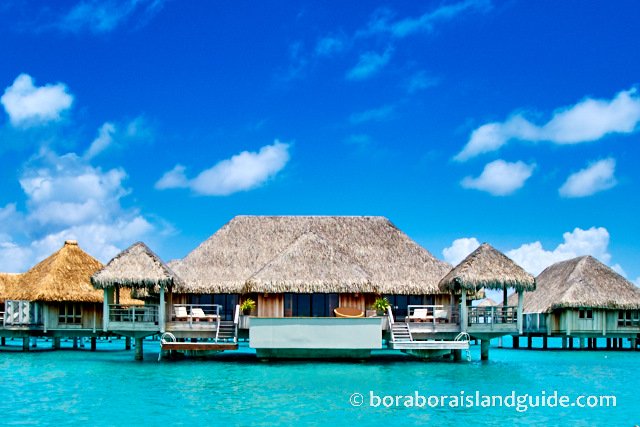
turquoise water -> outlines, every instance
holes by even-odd
[[[221,425],[364,425],[368,426],[413,425],[453,426],[462,425],[632,426],[640,423],[640,404],[637,391],[640,352],[605,352],[533,351],[492,348],[489,362],[480,362],[478,346],[472,349],[473,362],[466,363],[409,361],[405,359],[373,360],[362,362],[261,362],[249,357],[251,350],[247,348],[240,350],[246,357],[238,359],[175,361],[157,362],[158,342],[145,342],[145,362],[134,362],[132,351],[123,351],[123,341],[113,343],[99,342],[97,351],[63,349],[56,352],[45,350],[51,343],[39,342],[39,350],[22,354],[14,341],[15,350],[0,351],[0,425],[185,425],[196,426]],[[556,391],[568,395],[616,395],[618,406],[606,408],[532,408],[519,413],[513,408],[434,408],[369,406],[370,392],[377,396],[398,395],[461,394],[473,394],[477,390],[484,394],[535,393]],[[355,407],[349,403],[350,396],[357,392],[366,397],[363,406]]]

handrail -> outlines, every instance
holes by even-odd
[[[394,318],[390,304],[387,308],[387,314],[389,321],[389,325],[390,327],[395,323]]]
[[[136,304],[109,304],[109,322],[147,323],[151,322],[158,323],[159,319],[159,306],[154,304],[148,304],[144,305]]]
[[[234,319],[234,327],[235,325],[234,332],[234,342],[238,343],[238,336],[239,320],[240,306],[239,304],[235,306]]]
[[[517,306],[491,306],[483,307],[469,307],[469,324],[507,324],[513,324],[517,323]]]

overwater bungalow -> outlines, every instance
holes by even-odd
[[[515,332],[522,332],[523,324],[522,310],[524,301],[523,296],[524,292],[530,292],[536,290],[536,281],[534,277],[505,255],[488,244],[484,243],[455,267],[440,281],[439,286],[442,291],[459,292],[461,296],[460,313],[460,323],[462,330],[481,340],[481,359],[488,359],[489,344],[491,339],[495,337]],[[470,293],[476,293],[484,289],[502,290],[505,295],[508,288],[515,289],[517,297],[514,305],[490,306],[468,306],[466,296]]]
[[[524,335],[528,337],[528,347],[531,347],[531,338],[537,336],[543,337],[543,348],[547,348],[547,337],[562,337],[562,348],[574,348],[574,338],[578,338],[580,348],[597,348],[597,338],[607,338],[607,348],[622,348],[623,338],[632,340],[632,347],[636,346],[636,340],[640,335],[640,289],[610,268],[591,256],[583,256],[557,263],[545,269],[537,278],[537,290],[527,295],[524,301]]]
[[[24,273],[20,274],[4,275],[5,286],[2,295],[4,306],[0,336],[22,337],[24,341],[23,348],[28,351],[28,337],[52,337],[54,348],[60,348],[60,337],[74,338],[75,346],[79,337],[91,337],[92,350],[96,348],[96,338],[100,333],[103,320],[102,308],[103,294],[92,287],[90,277],[104,265],[81,249],[76,240],[67,240],[62,248]],[[124,300],[131,302],[130,291],[124,293]]]

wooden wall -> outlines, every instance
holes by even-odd
[[[640,328],[624,327],[618,326],[618,310],[592,310],[592,319],[580,318],[578,309],[565,309],[556,311],[551,314],[551,332],[555,333],[572,334],[588,333],[592,334],[615,333],[623,333],[625,332],[636,333],[640,332]]]
[[[257,312],[258,317],[284,317],[284,294],[259,294],[257,302]]]
[[[42,303],[39,308],[42,310],[43,321],[46,326],[47,330],[52,329],[95,329],[101,329],[103,322],[103,308],[102,303],[80,303],[82,307],[82,311],[81,324],[69,324],[59,323],[59,319],[60,307],[65,303]],[[94,321],[94,313],[95,315],[95,324]]]
[[[358,309],[365,312],[366,308],[366,302],[364,294],[339,294],[339,307],[350,307]],[[374,301],[376,296],[373,296]],[[370,302],[373,303],[373,301]]]

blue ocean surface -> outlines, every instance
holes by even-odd
[[[160,346],[157,341],[145,341],[145,361],[133,361],[133,351],[124,351],[124,340],[98,341],[98,351],[90,352],[88,348],[72,350],[68,340],[59,351],[49,350],[51,342],[39,341],[38,348],[24,354],[21,350],[21,341],[15,340],[0,350],[0,425],[91,425],[104,426],[135,425],[192,426],[227,425],[263,426],[274,425],[355,425],[378,426],[402,425],[465,426],[476,425],[499,426],[632,426],[640,424],[640,400],[637,392],[640,351],[584,351],[491,349],[489,361],[479,362],[479,346],[472,346],[472,362],[423,362],[404,357],[378,357],[364,361],[334,362],[302,361],[258,361],[244,342],[235,356],[229,353],[207,360],[157,361]],[[578,396],[615,396],[615,406],[586,408],[573,407],[478,407],[450,406],[451,399],[445,400],[445,407],[420,406],[421,397],[433,403],[442,401],[439,396],[512,395],[567,395],[573,403]]]

